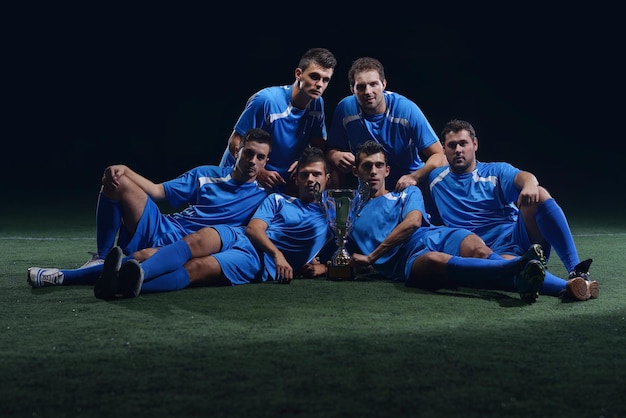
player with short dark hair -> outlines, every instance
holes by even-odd
[[[327,134],[325,120],[323,95],[333,75],[337,61],[334,55],[326,48],[311,48],[302,55],[295,71],[295,81],[290,85],[266,87],[255,93],[248,99],[245,108],[239,117],[236,123],[220,162],[220,166],[231,166],[234,162],[235,148],[244,132],[252,127],[259,127],[270,133],[273,141],[272,152],[268,164],[259,174],[258,179],[261,184],[269,188],[284,191],[286,186],[294,186],[290,178],[297,160],[307,146],[313,146],[325,150]],[[287,188],[288,192],[296,192]]]
[[[129,256],[140,249],[164,246],[206,226],[216,224],[245,225],[269,191],[258,184],[256,177],[267,161],[272,142],[268,133],[259,128],[254,128],[245,133],[238,148],[238,158],[235,166],[227,168],[209,165],[200,166],[190,170],[176,178],[162,183],[154,183],[124,165],[109,166],[104,172],[97,210],[97,239],[98,255],[104,258],[113,247],[117,237],[117,245]],[[34,288],[51,285],[94,284],[102,272],[102,262],[91,261],[91,265],[79,269],[63,270],[34,267],[29,268],[27,278],[29,284]],[[164,215],[156,204],[160,200],[166,200],[173,207],[188,205],[183,211]]]
[[[547,272],[540,294],[561,296],[568,300],[586,300],[599,297],[599,286],[596,280],[590,280],[589,269],[592,259],[580,261],[568,222],[562,209],[532,173],[519,169],[506,162],[482,162],[477,160],[478,139],[474,127],[467,121],[454,119],[446,123],[441,132],[441,140],[449,166],[435,169],[430,173],[430,190],[433,202],[443,223],[448,226],[466,228],[480,236],[491,249],[505,257],[519,256],[532,243],[542,244],[548,258],[553,247],[569,273],[568,281]]]
[[[445,164],[445,158],[436,134],[420,107],[415,102],[400,94],[387,90],[387,81],[382,63],[377,59],[370,57],[361,57],[354,61],[348,72],[349,86],[352,94],[341,100],[335,109],[328,137],[327,154],[332,166],[344,173],[350,173],[355,161],[355,155],[358,145],[368,140],[374,140],[382,144],[392,169],[387,180],[389,189],[400,191],[410,185],[415,185],[425,190],[429,172],[434,168]]]
[[[296,180],[299,191],[298,199],[279,193],[271,193],[261,204],[246,227],[237,227],[229,225],[215,225],[202,229],[158,250],[141,263],[134,259],[121,263],[120,251],[113,251],[106,257],[102,288],[106,290],[97,296],[105,300],[134,297],[142,293],[173,291],[195,286],[221,286],[273,281],[281,283],[290,283],[298,270],[315,256],[333,237],[318,199],[329,179],[324,153],[318,148],[306,148],[298,163]]]
[[[374,141],[367,141],[357,148],[354,172],[362,182],[368,184],[370,192],[366,201],[360,208],[353,222],[348,241],[348,249],[352,253],[351,262],[358,269],[373,267],[375,271],[390,279],[403,282],[408,286],[433,290],[446,287],[464,287],[519,292],[521,299],[529,304],[535,302],[538,288],[542,285],[545,269],[542,260],[542,251],[539,245],[531,246],[524,256],[506,260],[494,254],[477,235],[465,229],[429,225],[420,188],[411,185],[400,191],[388,191],[385,186],[385,180],[390,171],[382,145]]]

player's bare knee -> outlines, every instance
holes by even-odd
[[[491,253],[493,252],[490,248],[483,244],[484,245],[477,245],[473,250],[471,257],[476,258],[488,258]]]
[[[471,234],[466,237],[462,242],[460,246],[460,257],[486,258],[493,252],[484,242],[479,236],[475,234]]]
[[[159,250],[157,249],[159,248],[148,248],[140,250],[134,252],[133,254],[133,258],[138,261],[142,262],[146,260]]]
[[[196,232],[186,236],[182,238],[184,242],[186,242],[190,249],[192,255],[198,256],[201,252],[202,248],[202,235]]]
[[[227,285],[231,283],[224,277],[221,267],[215,258],[207,255],[206,257],[194,258],[186,262],[184,266],[190,278],[190,286],[218,286]]]
[[[540,186],[538,187],[539,193],[539,203],[542,203],[552,198],[552,197],[548,191],[544,187]]]

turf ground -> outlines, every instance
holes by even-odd
[[[139,416],[290,417],[626,417],[626,353],[626,278],[622,269],[626,246],[626,223],[620,214],[570,215],[570,222],[582,258],[593,257],[592,276],[600,282],[600,299],[581,303],[562,303],[557,298],[543,296],[533,305],[521,305],[517,295],[503,292],[462,290],[430,293],[382,281],[337,282],[321,279],[297,281],[288,286],[268,283],[227,288],[207,288],[141,296],[137,299],[106,302],[94,298],[90,286],[31,289],[25,281],[28,266],[77,268],[95,248],[94,201],[90,197],[72,208],[53,206],[35,209],[22,201],[4,205],[0,213],[0,291],[2,295],[0,342],[0,417],[135,417]],[[562,276],[566,273],[554,254],[549,263],[550,271]]]

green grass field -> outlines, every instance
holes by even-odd
[[[31,289],[25,281],[28,266],[75,268],[84,262],[95,247],[94,199],[87,199],[73,210],[53,206],[35,210],[25,203],[5,204],[0,213],[0,281],[1,303],[0,417],[278,417],[626,417],[626,279],[623,268],[626,251],[626,222],[616,215],[569,217],[581,257],[593,257],[592,276],[600,282],[600,298],[589,302],[563,303],[556,298],[543,296],[533,305],[521,305],[518,295],[501,292],[464,290],[430,293],[383,281],[335,282],[322,279],[299,280],[288,286],[269,283],[226,288],[202,288],[109,302],[96,299],[90,286]],[[548,268],[562,277],[566,272],[554,254]]]

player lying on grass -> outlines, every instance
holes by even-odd
[[[227,168],[206,165],[195,168],[172,180],[156,184],[124,166],[119,165],[108,167],[103,176],[97,211],[97,239],[98,255],[105,256],[114,245],[119,232],[118,246],[131,258],[134,252],[145,248],[160,247],[179,240],[183,237],[208,225],[225,224],[236,226],[246,225],[258,206],[268,194],[268,190],[260,186],[256,180],[257,174],[266,164],[271,146],[271,139],[268,133],[260,129],[250,129],[242,138],[235,166]],[[101,274],[103,267],[101,262],[96,261],[80,269],[61,270],[54,268],[28,268],[27,281],[34,288],[53,285],[93,285]],[[172,214],[162,214],[155,201],[166,199],[174,208],[187,203],[187,208],[181,212]]]
[[[330,177],[326,164],[324,154],[320,149],[311,147],[305,150],[297,165],[296,177],[299,193],[298,199],[279,193],[270,194],[259,207],[246,227],[236,227],[228,225],[216,225],[204,228],[174,243],[158,249],[148,249],[136,253],[141,262],[135,259],[122,262],[122,254],[119,248],[115,248],[106,256],[102,277],[96,282],[94,294],[104,300],[135,297],[141,293],[173,291],[191,287],[236,285],[274,281],[281,283],[290,283],[296,273],[326,245],[334,241],[319,199]]]

